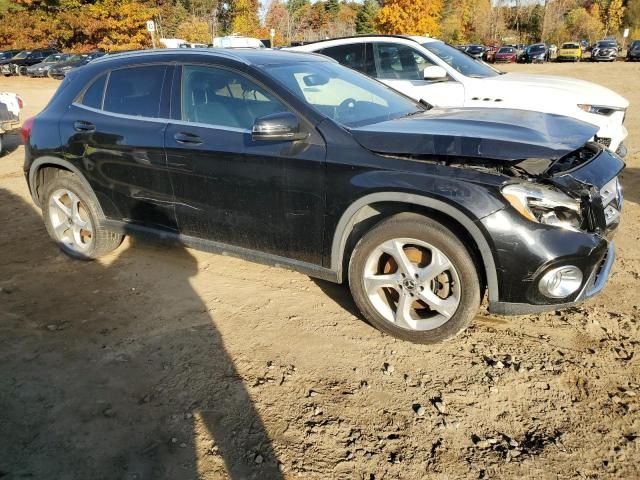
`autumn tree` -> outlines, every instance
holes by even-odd
[[[357,33],[361,34],[374,33],[375,31],[375,19],[379,9],[379,5],[377,0],[364,0],[364,1],[357,14],[355,22],[355,28]]]
[[[267,11],[264,24],[267,30],[274,29],[275,33],[274,41],[276,45],[283,45],[286,37],[288,41],[289,15],[286,4],[281,0],[272,0]]]
[[[394,34],[426,35],[435,36],[439,35],[440,31],[439,23],[441,19],[443,4],[443,0],[387,0],[376,16],[376,27],[381,33]]]
[[[209,26],[207,22],[201,18],[191,16],[178,25],[175,36],[177,37],[193,43],[203,43],[207,44],[211,43],[211,36],[209,30]]]
[[[231,3],[230,14],[231,18],[230,33],[236,33],[250,36],[260,27],[258,16],[258,0],[235,0]]]
[[[568,39],[577,40],[587,39],[591,43],[597,40],[602,36],[604,28],[602,23],[598,15],[595,16],[591,14],[583,7],[576,7],[567,14],[566,21],[566,26],[568,34]]]
[[[600,4],[601,18],[604,26],[605,34],[616,34],[620,28],[624,14],[623,0],[600,0],[598,3]]]

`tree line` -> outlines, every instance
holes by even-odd
[[[332,37],[371,33],[410,34],[435,36],[451,43],[481,43],[485,44],[546,42],[553,43],[585,39],[592,42],[606,36],[621,38],[623,28],[631,28],[631,38],[640,38],[640,0],[543,0],[539,3],[523,0],[367,0],[359,2],[351,0],[268,0],[263,6],[256,0],[0,0],[0,48],[30,48],[54,46],[67,50],[84,51],[100,48],[109,51],[144,48],[151,46],[151,38],[146,29],[146,20],[155,19],[159,36],[167,38],[181,38],[191,42],[210,43],[213,37],[234,33],[268,39],[273,28],[275,46],[281,46],[296,41],[312,41]]]

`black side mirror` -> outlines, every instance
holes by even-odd
[[[255,141],[292,141],[301,140],[306,138],[310,135],[305,132],[301,132],[298,118],[293,114],[289,112],[280,112],[261,117],[256,120],[253,126],[252,133],[252,139]]]

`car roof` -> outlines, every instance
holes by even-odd
[[[379,40],[387,38],[393,38],[411,41],[418,43],[438,42],[442,42],[441,40],[434,38],[425,36],[390,34],[359,34],[361,35],[356,35],[332,38],[309,42],[300,46],[313,45],[324,43],[333,42],[340,44],[347,44],[349,40],[365,41],[368,39],[375,40]]]
[[[213,58],[223,58],[240,62],[249,65],[264,65],[289,64],[293,62],[306,61],[331,62],[332,60],[325,56],[310,53],[285,50],[242,48],[227,49],[223,48],[200,48],[196,49],[174,48],[172,49],[160,49],[140,50],[121,53],[116,53],[95,59],[91,64],[100,64],[129,58],[134,59],[148,57],[161,57],[163,56],[178,55],[187,57],[192,56],[210,56]]]

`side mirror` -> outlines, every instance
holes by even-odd
[[[431,65],[433,66],[428,66],[424,68],[423,75],[425,80],[441,80],[447,78],[447,71],[443,67],[437,66]]]
[[[280,112],[261,117],[255,120],[252,131],[252,140],[257,141],[292,141],[306,139],[309,135],[305,132],[301,132],[298,118],[293,114],[289,112]]]

